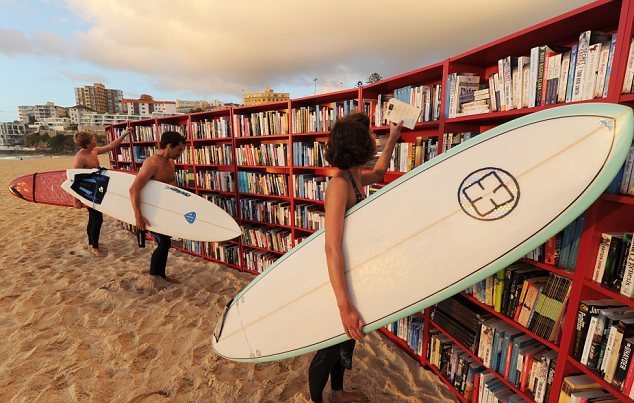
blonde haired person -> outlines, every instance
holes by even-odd
[[[101,147],[97,146],[96,138],[93,133],[84,131],[78,131],[74,136],[74,143],[81,148],[75,155],[73,168],[80,169],[90,169],[99,167],[98,155],[106,153],[119,146],[125,137],[131,132],[131,128],[127,128],[123,134],[113,141],[106,145]],[[103,220],[103,216],[101,212],[88,207],[88,211],[89,217],[87,226],[88,246],[91,252],[96,256],[102,256],[102,253],[99,249],[99,241],[100,231]],[[81,208],[82,204],[78,199],[74,199],[74,207]]]

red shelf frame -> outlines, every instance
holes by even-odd
[[[417,136],[438,138],[438,154],[442,148],[442,134],[447,132],[466,131],[483,131],[509,120],[558,105],[552,105],[461,117],[449,119],[444,115],[447,76],[455,72],[475,72],[483,77],[497,70],[497,59],[508,56],[527,55],[532,47],[545,44],[567,46],[576,41],[580,32],[587,30],[601,30],[618,34],[607,97],[582,102],[612,102],[634,106],[634,94],[621,94],[629,50],[629,41],[622,39],[632,37],[634,22],[634,0],[599,0],[440,62],[368,85],[336,92],[263,105],[238,107],[161,119],[149,119],[110,126],[107,131],[111,137],[115,130],[133,126],[153,126],[157,142],[133,142],[130,138],[114,151],[115,159],[109,159],[112,169],[138,170],[141,166],[133,161],[125,162],[116,160],[121,148],[130,148],[134,145],[158,145],[158,127],[159,123],[186,122],[191,136],[191,122],[220,117],[228,118],[231,131],[231,137],[188,140],[188,146],[194,147],[201,144],[228,143],[233,144],[234,162],[236,145],[248,142],[286,142],[289,146],[289,161],[292,161],[292,141],[328,137],[328,132],[287,134],[267,136],[235,137],[235,115],[256,112],[282,110],[288,112],[289,132],[292,132],[292,108],[352,99],[357,99],[360,111],[365,101],[407,85],[442,85],[440,120],[418,123],[413,131],[403,131],[403,141],[412,141]],[[616,230],[634,230],[632,220],[619,220],[620,217],[633,216],[634,197],[630,196],[605,194],[588,210],[579,252],[578,264],[573,274],[540,262],[524,261],[553,273],[573,280],[568,305],[568,315],[574,315],[581,300],[599,295],[614,298],[632,307],[634,300],[590,281],[601,232]],[[556,391],[560,389],[565,376],[589,370],[573,360],[569,354],[574,336],[574,320],[566,320],[559,346],[541,339],[526,329],[506,318],[513,325],[567,358],[558,360],[551,390]],[[242,197],[290,201],[292,225],[286,228],[291,230],[294,239],[314,232],[296,226],[294,214],[296,202],[323,206],[324,201],[287,197],[256,195],[238,192],[237,171],[252,168],[234,165],[226,166],[211,166],[191,164],[195,172],[199,169],[209,170],[220,169],[233,172],[236,192],[225,192],[195,188],[197,194],[211,193],[234,197],[238,206]],[[266,167],[266,169],[281,169],[288,176],[289,194],[294,195],[292,176],[299,173],[326,176],[335,172],[333,168],[292,166],[286,167]],[[425,327],[422,358],[414,358],[437,373],[438,369],[425,362],[429,331],[433,326],[427,310],[425,316]],[[244,262],[244,249],[250,249],[267,251],[281,256],[283,253],[245,245],[238,240],[241,262]],[[247,270],[241,265],[229,265],[209,257],[203,258],[257,275],[257,271]],[[385,182],[393,181],[404,174],[399,172],[387,172]],[[468,296],[471,301],[492,313],[493,309]],[[383,126],[372,128],[382,135],[390,128]],[[465,401],[445,379],[441,378],[461,401]],[[558,393],[552,393],[548,402],[553,403],[558,400]],[[604,385],[612,393],[617,392],[609,385]],[[237,221],[250,223],[240,219],[239,207]],[[625,396],[614,394],[621,399]]]

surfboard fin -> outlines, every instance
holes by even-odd
[[[234,300],[234,298],[232,298],[227,304],[224,309],[223,313],[219,321],[217,322],[215,328],[214,326],[213,337],[214,337],[216,342],[219,342],[219,340],[221,336],[228,311]]]

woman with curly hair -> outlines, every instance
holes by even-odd
[[[312,402],[322,402],[322,392],[330,376],[331,383],[331,402],[361,402],[368,401],[367,397],[359,392],[348,392],[343,389],[344,369],[351,369],[353,352],[356,340],[362,339],[364,322],[356,308],[351,302],[346,281],[342,243],[346,211],[366,197],[363,192],[363,187],[383,180],[396,143],[400,135],[401,124],[391,126],[389,136],[382,153],[372,170],[362,171],[362,167],[376,155],[376,138],[370,126],[370,121],[367,115],[360,113],[355,113],[338,120],[332,129],[325,151],[325,159],[337,170],[329,182],[325,197],[325,250],[329,277],[339,309],[342,323],[345,331],[350,340],[318,351],[313,358],[309,370],[309,385]]]

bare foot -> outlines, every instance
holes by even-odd
[[[166,281],[176,284],[180,284],[180,281],[174,278],[166,277],[168,276],[163,276],[162,278]]]
[[[359,392],[349,392],[344,390],[336,391],[332,390],[331,393],[331,402],[334,403],[357,402],[369,402],[369,399],[363,393]]]
[[[101,257],[105,255],[104,254],[99,248],[92,248],[91,246],[90,251],[91,253],[97,257]]]

